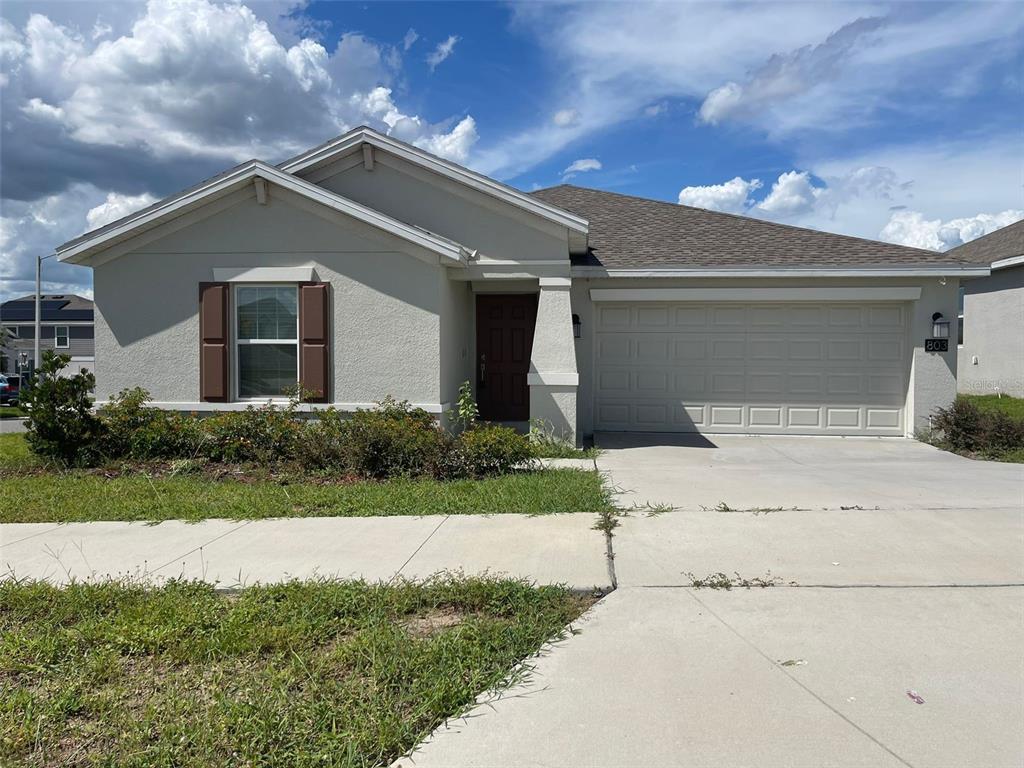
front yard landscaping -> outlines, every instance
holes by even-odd
[[[254,519],[280,517],[470,514],[599,512],[613,507],[598,472],[566,469],[516,472],[475,480],[449,480],[398,478],[387,480],[359,480],[269,471],[246,465],[225,465],[160,463],[60,470],[30,454],[23,435],[4,435],[0,437],[0,522],[79,522],[97,520],[152,521],[173,519],[196,520],[211,518]]]
[[[993,460],[1005,462],[1024,463],[1024,399],[993,395],[959,395],[949,408],[938,410],[932,419],[934,428],[926,437],[933,445],[971,458]]]
[[[388,397],[374,408],[347,414],[329,408],[310,414],[296,393],[286,406],[267,405],[202,417],[151,408],[144,390],[126,390],[98,409],[92,408],[93,375],[59,376],[66,359],[48,354],[34,388],[26,393],[31,413],[25,435],[0,435],[0,522],[148,521],[217,518],[250,519],[277,517],[601,512],[612,508],[610,496],[597,471],[541,469],[538,455],[579,453],[546,433],[533,440],[507,427],[477,422],[473,401],[461,402],[458,430],[444,430],[430,414]]]
[[[60,589],[41,582],[0,582],[0,763],[11,766],[352,766],[388,765],[444,721],[466,710],[479,694],[507,685],[524,672],[515,665],[537,652],[546,641],[562,636],[592,601],[558,587],[534,587],[518,580],[441,578],[422,584],[371,585],[361,582],[311,581],[251,587],[229,594],[196,582],[171,582],[159,588],[124,582],[76,584]]]

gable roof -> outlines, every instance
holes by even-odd
[[[967,243],[952,249],[948,253],[971,263],[991,265],[995,269],[998,262],[1011,260],[1017,257],[1024,257],[1024,220],[1004,227]],[[1006,264],[1002,266],[1010,266],[1013,264]]]
[[[262,179],[422,247],[456,263],[464,263],[470,252],[459,243],[421,228],[402,222],[258,160],[250,160],[156,203],[65,243],[55,249],[59,260],[79,264],[107,248],[243,188],[256,179]]]
[[[415,146],[378,132],[366,126],[362,126],[279,164],[278,168],[286,172],[296,174],[326,165],[358,150],[364,144],[368,144],[497,199],[584,235],[588,232],[588,222],[584,217],[561,208],[540,198],[532,196],[450,161],[429,153]]]
[[[937,268],[947,272],[959,272],[973,266],[951,253],[936,252],[775,223],[747,217],[571,185],[562,185],[531,192],[533,196],[588,218],[590,252],[582,258],[574,258],[574,265],[602,270],[707,270],[800,269],[809,270],[878,270]]]

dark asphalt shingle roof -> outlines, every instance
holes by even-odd
[[[984,236],[950,250],[949,254],[975,264],[989,265],[994,262],[1007,258],[1024,255],[1024,220],[1001,228]]]
[[[699,268],[806,267],[810,268],[964,266],[964,261],[951,252],[943,253],[769,222],[745,216],[730,214],[570,185],[560,185],[530,193],[548,203],[585,217],[589,222],[591,255],[574,259],[574,263],[612,268]]]

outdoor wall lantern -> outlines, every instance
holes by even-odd
[[[581,339],[581,322],[580,318],[578,314],[572,314],[572,321],[573,335],[574,339]]]
[[[950,321],[944,318],[941,312],[935,312],[932,317],[933,324],[932,331],[932,337],[936,339],[948,339],[950,331]]]

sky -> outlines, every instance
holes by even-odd
[[[525,190],[569,183],[937,250],[948,249],[1024,217],[1024,7],[1019,3],[726,3],[328,3],[299,1],[5,2],[0,10],[0,300],[33,291],[34,256],[51,254],[55,246],[251,157],[275,163],[363,123]],[[92,294],[89,269],[44,260],[44,290]]]

